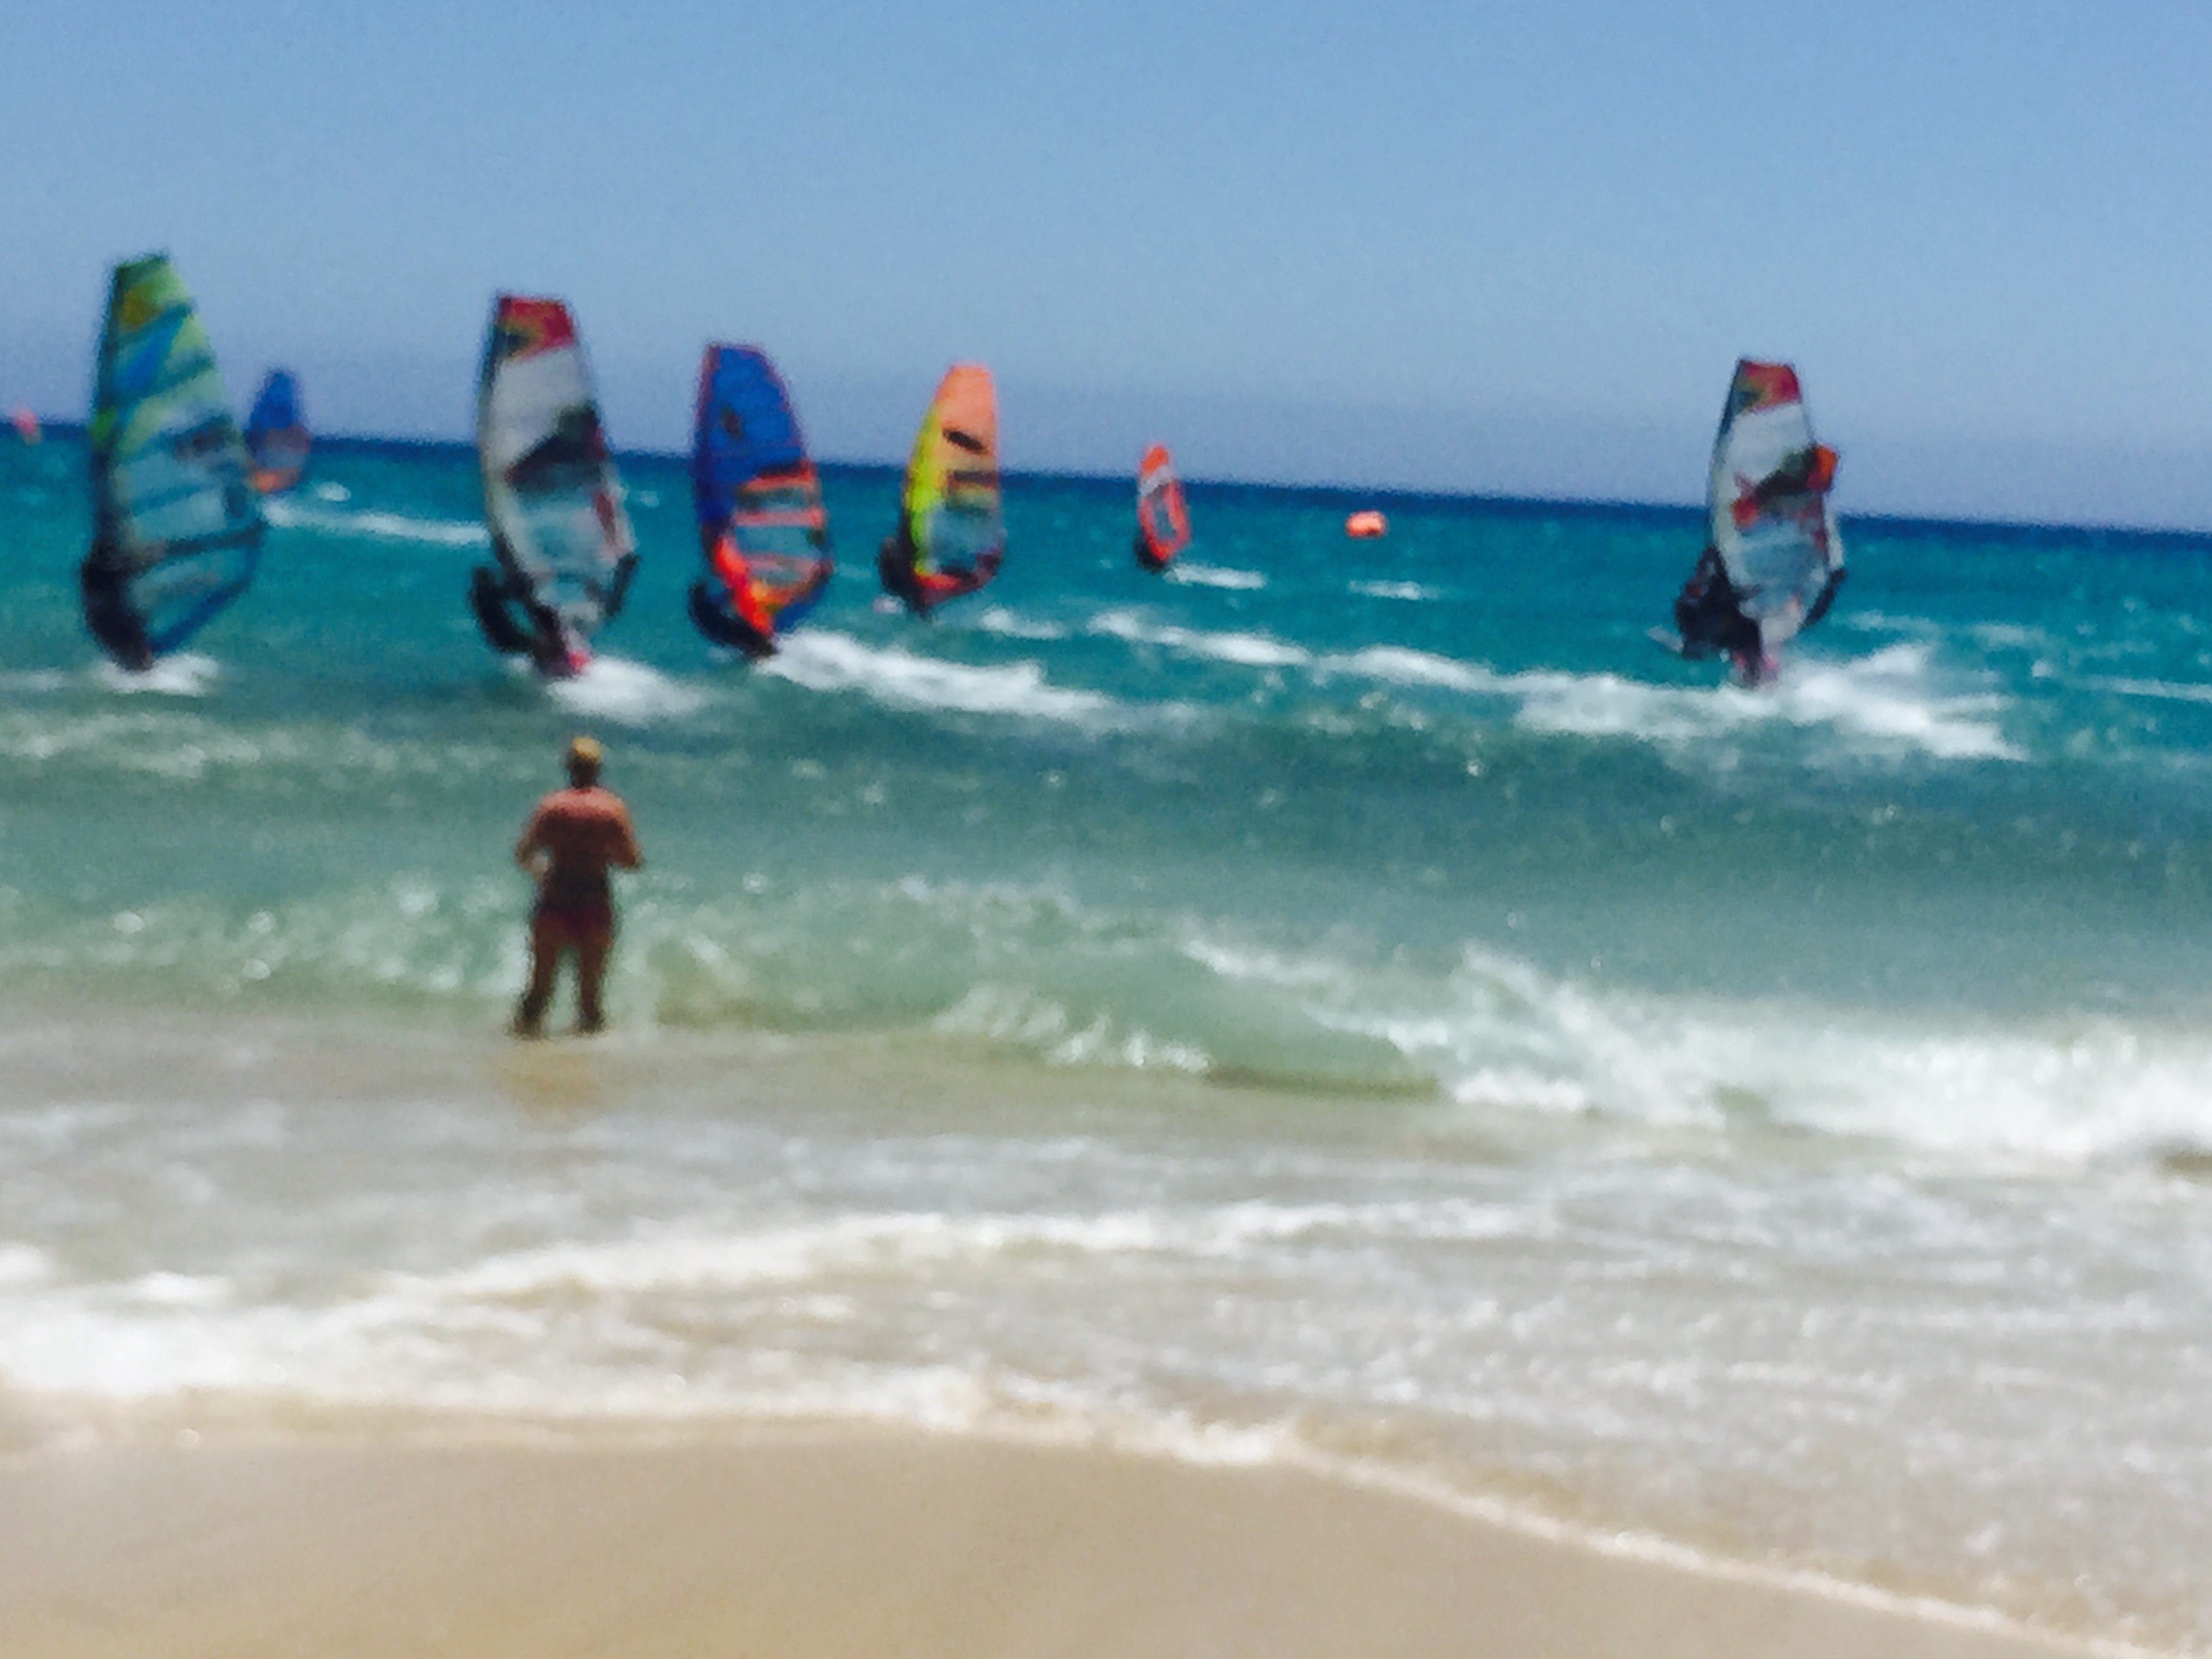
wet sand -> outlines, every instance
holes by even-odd
[[[1995,1659],[2064,1649],[1780,1587],[1732,1582],[1529,1538],[1400,1498],[1283,1469],[1222,1468],[907,1434],[836,1431],[732,1444],[621,1447],[236,1445],[48,1453],[0,1466],[0,1626],[10,1659],[467,1655],[471,1659],[776,1656],[781,1659],[1176,1656],[1571,1656],[1577,1658]]]

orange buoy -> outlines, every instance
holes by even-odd
[[[1382,512],[1370,509],[1354,512],[1346,519],[1344,529],[1347,537],[1362,539],[1380,538],[1386,534],[1388,527],[1387,519]]]

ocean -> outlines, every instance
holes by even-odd
[[[274,520],[253,591],[143,684],[102,667],[78,620],[74,573],[88,532],[81,437],[0,451],[0,1448],[214,1433],[700,1434],[828,1419],[1073,1441],[1205,1461],[1293,1461],[1607,1548],[2114,1644],[2212,1654],[2212,538],[1851,519],[1844,595],[1770,690],[1742,690],[1646,641],[1702,543],[1694,512],[1191,485],[1196,543],[1164,580],[1135,568],[1128,481],[1012,479],[1004,574],[927,623],[877,609],[872,561],[897,499],[890,470],[826,470],[841,572],[811,622],[762,667],[716,656],[684,617],[696,546],[679,461],[623,462],[644,563],[589,675],[550,689],[498,663],[477,637],[464,590],[487,548],[467,450],[330,442]],[[607,1037],[509,1042],[527,893],[510,848],[575,731],[600,737],[647,859],[626,883]],[[1388,509],[1386,541],[1346,541],[1346,511]]]

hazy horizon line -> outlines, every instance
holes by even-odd
[[[1371,499],[1523,510],[1566,510],[1578,514],[1702,516],[1702,501],[1562,494],[1555,495],[1333,481],[1292,482],[1285,479],[1194,474],[1177,469],[1184,485],[1200,489],[1265,490],[1355,501]],[[1838,520],[1905,529],[1963,530],[2015,535],[2058,535],[2093,540],[2114,535],[2141,541],[2212,544],[2212,531],[2113,520],[2021,519],[1838,507]],[[474,439],[355,431],[314,433],[317,444],[474,453]],[[1002,476],[1011,478],[1133,488],[1134,474],[1070,467],[1001,467]],[[906,465],[902,459],[817,455],[817,468],[897,474]],[[625,446],[611,450],[617,461],[626,459],[684,465],[690,459],[686,451]],[[80,435],[88,431],[88,420],[38,416],[41,432]]]

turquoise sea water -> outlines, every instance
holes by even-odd
[[[832,468],[824,478],[842,568],[813,621],[762,669],[715,657],[682,614],[696,545],[680,464],[624,462],[644,565],[590,675],[550,690],[498,664],[474,635],[463,587],[486,547],[465,450],[332,444],[275,520],[254,591],[145,686],[103,670],[76,620],[73,572],[88,531],[80,442],[0,447],[0,990],[21,1008],[0,1101],[0,1391],[69,1429],[211,1399],[621,1420],[834,1414],[1091,1435],[1195,1455],[1323,1457],[1532,1520],[1718,1562],[1987,1609],[2075,1634],[2212,1650],[2212,540],[1844,520],[1853,573],[1832,617],[1756,693],[1646,642],[1702,539],[1692,512],[1394,497],[1386,542],[1346,542],[1340,495],[1195,485],[1196,544],[1167,580],[1134,567],[1126,482],[1015,479],[1004,576],[927,624],[876,609],[872,555],[896,500],[892,471]],[[513,836],[574,730],[601,736],[649,860],[626,888],[612,1038],[526,1062],[613,1067],[576,1114],[521,1112],[483,1069],[522,969]],[[799,1053],[836,1085],[815,1112],[717,1084]],[[448,1080],[362,1079],[362,1044],[455,1054]],[[315,1032],[344,1032],[344,1082],[317,1083]]]

